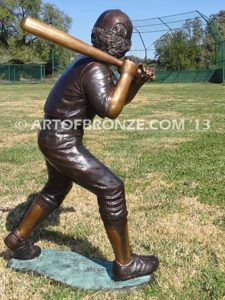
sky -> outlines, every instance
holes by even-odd
[[[120,9],[127,13],[132,20],[150,18],[165,16],[198,10],[205,15],[208,16],[221,10],[225,10],[225,0],[198,0],[200,1],[192,0],[139,0],[141,1],[125,0],[121,1],[115,0],[87,0],[83,1],[65,0],[44,0],[44,2],[52,3],[69,15],[73,20],[72,29],[71,27],[70,33],[76,37],[86,42],[90,43],[90,36],[93,25],[100,14],[104,11],[110,9]],[[135,47],[135,40],[133,43]]]

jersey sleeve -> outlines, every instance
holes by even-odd
[[[106,114],[108,106],[109,97],[110,93],[114,90],[117,80],[115,76],[108,66],[102,63],[98,62],[92,62],[87,66],[82,75],[82,85],[84,93],[93,109],[96,114],[103,118],[106,117]]]

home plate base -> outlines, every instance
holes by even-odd
[[[18,270],[34,272],[70,286],[83,289],[106,290],[131,289],[149,283],[151,276],[146,276],[125,281],[116,282],[112,280],[112,262],[103,260],[88,258],[74,252],[59,251],[50,249],[44,249],[39,257],[31,260],[20,260],[13,258],[10,259],[9,266],[14,269]]]

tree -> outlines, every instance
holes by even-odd
[[[170,33],[166,33],[159,39],[155,42],[155,53],[156,59],[158,62],[158,67],[161,69],[165,70],[172,69],[176,69],[177,63],[176,59],[177,55],[176,53],[176,49],[174,45],[174,39],[172,34]]]
[[[47,3],[43,4],[41,0],[0,0],[0,49],[8,52],[12,58],[24,63],[33,62],[42,62],[51,63],[51,55],[53,47],[57,49],[58,47],[29,34],[23,33],[19,25],[22,18],[29,15],[36,18],[40,19],[49,24],[51,24],[60,29],[66,32],[70,29],[72,21],[70,17],[60,10],[54,5]],[[64,61],[67,54],[68,53],[66,49],[60,49],[60,51],[54,51],[58,54],[57,61],[59,62]]]
[[[204,30],[203,27],[203,22],[199,17],[194,19],[186,20],[183,26],[178,30],[165,34],[155,42],[155,48],[156,58],[158,62],[158,67],[165,70],[184,70],[182,69],[188,70],[200,68],[206,68],[215,67],[215,49],[217,46],[217,53],[219,53],[219,58],[222,63],[222,56],[225,57],[225,53],[222,55],[222,44],[216,45],[213,34],[217,35],[214,25],[214,33],[211,30],[208,24]],[[214,21],[218,26],[221,36],[225,41],[225,10],[222,10],[218,13],[210,16],[210,19]]]
[[[217,23],[221,34],[224,40],[225,40],[225,10],[223,10],[219,11],[217,14],[213,14],[209,17],[211,18]]]
[[[209,60],[215,62],[215,43],[212,31],[211,30],[209,24],[206,28],[205,43],[204,41],[206,51],[208,56]],[[219,30],[223,40],[225,40],[225,10],[221,10],[219,13],[211,15],[210,18],[211,19],[217,24]],[[225,58],[225,54],[224,52],[224,56]]]
[[[207,66],[207,57],[204,45],[205,37],[205,32],[204,32],[201,19],[195,18],[186,20],[183,26],[179,29],[175,31],[167,33],[155,42],[155,47],[156,59],[158,60],[158,64],[159,68],[166,70],[190,70],[205,67]]]
[[[164,35],[158,40],[157,40],[155,44],[156,54],[156,58],[158,61],[158,65],[161,69],[166,70],[181,70],[190,68],[190,60],[188,50],[188,42],[187,35],[185,31],[181,29],[177,30],[172,33],[168,33]]]
[[[206,67],[206,57],[204,47],[205,33],[203,27],[203,23],[201,19],[197,17],[197,18],[192,19],[185,22],[183,28],[185,31],[187,35],[187,54],[189,61],[188,69],[195,69],[199,68]]]

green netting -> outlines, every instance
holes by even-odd
[[[221,82],[225,82],[225,41],[222,41],[216,45],[216,54],[217,52],[216,59],[216,64],[219,71],[220,69]]]
[[[204,69],[206,70],[200,69],[199,70],[187,71],[157,71],[156,74],[156,83],[188,83],[209,82],[215,82],[220,83],[221,72],[217,72],[220,70]]]
[[[215,42],[215,47],[216,61],[215,61],[217,69],[224,69],[225,67],[225,43],[224,38],[221,34],[219,28],[217,24],[214,20],[209,18],[198,12],[206,21],[208,24]]]
[[[3,81],[9,81],[13,82],[14,81],[34,81],[32,80],[39,81],[43,81],[45,78],[45,65],[37,64],[7,64],[9,65],[4,64],[0,64],[0,80]]]

